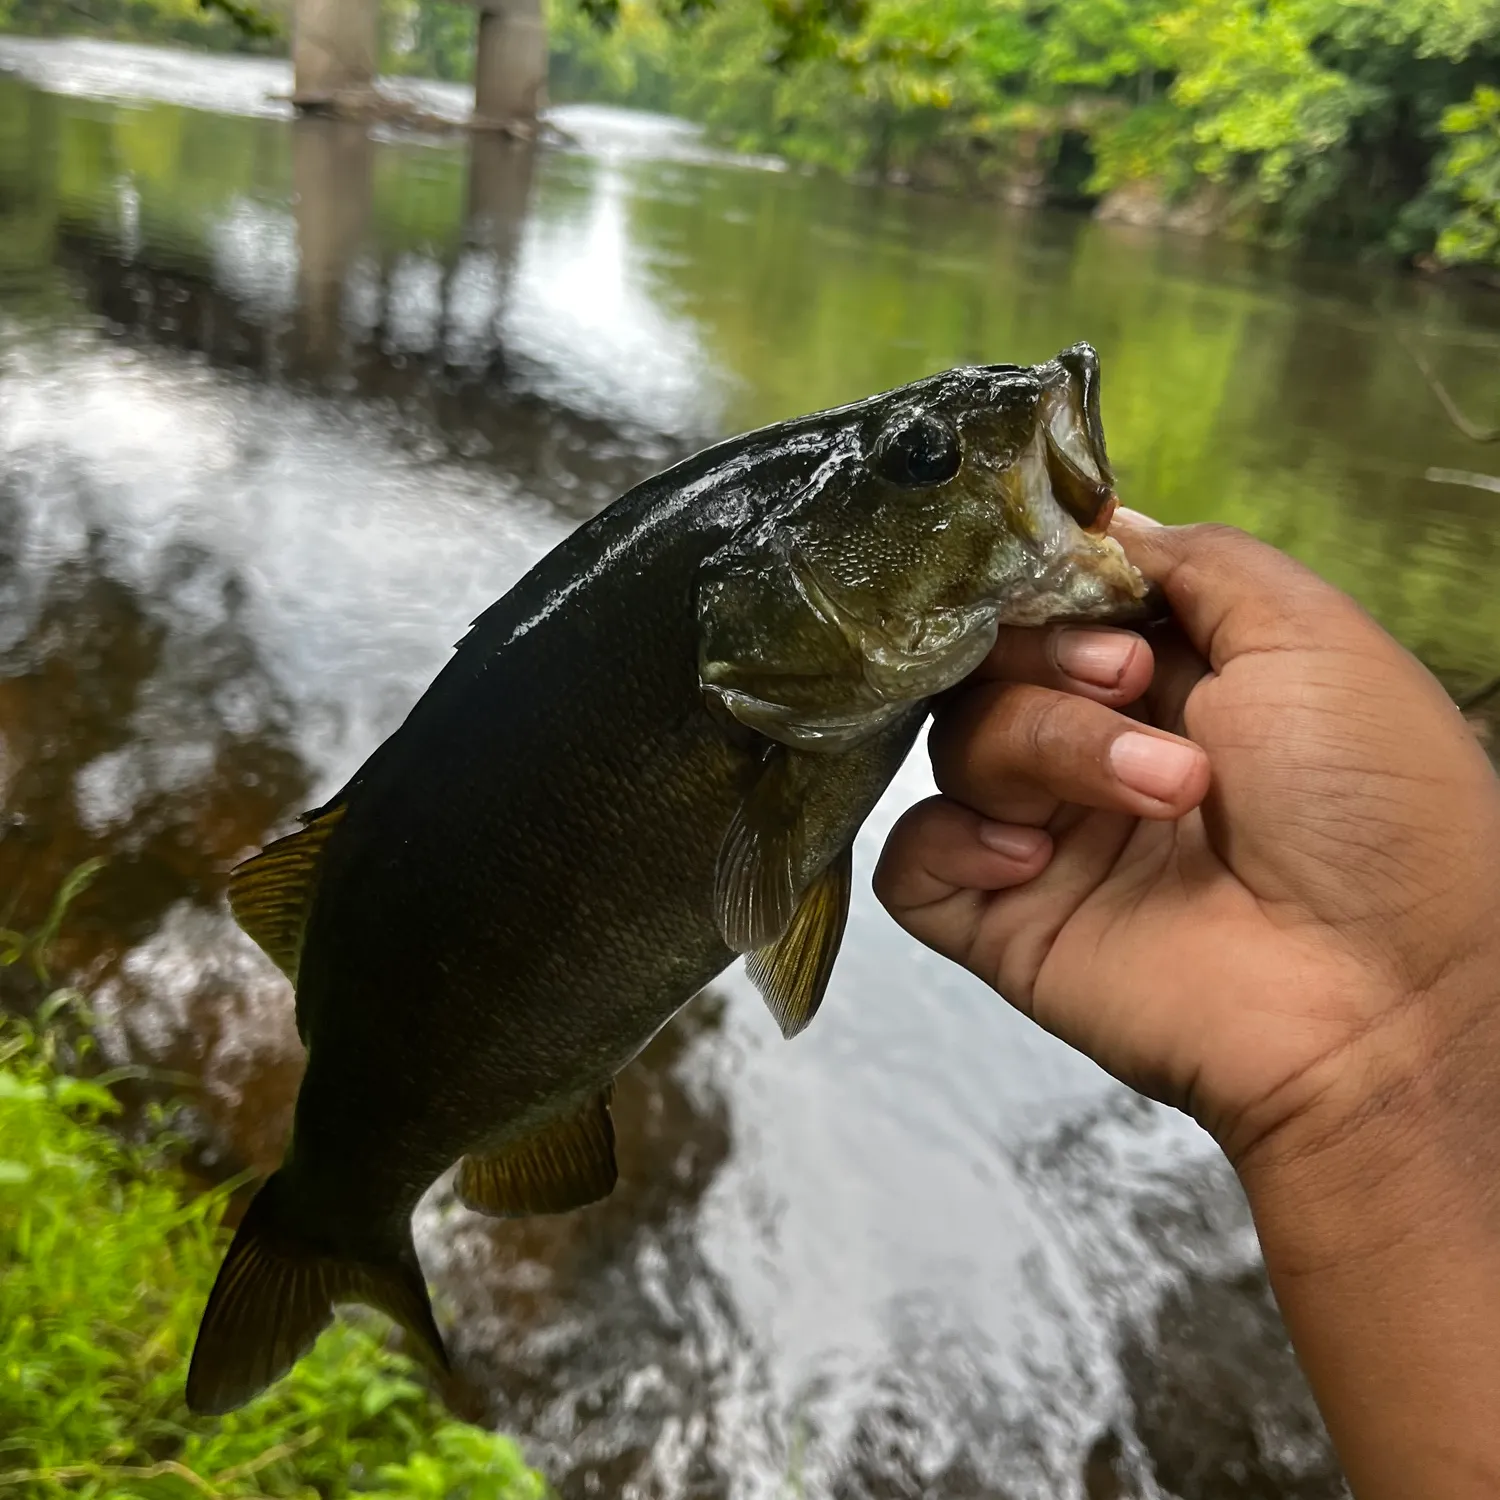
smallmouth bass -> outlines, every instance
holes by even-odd
[[[457,1160],[457,1195],[475,1210],[498,1215],[563,1212],[607,1196],[617,1179],[609,1102],[614,1078],[673,1014],[740,954],[786,1037],[810,1023],[826,989],[848,914],[853,839],[915,741],[931,698],[965,677],[988,654],[1000,625],[1142,618],[1146,585],[1105,533],[1115,496],[1098,414],[1098,359],[1082,344],[1039,366],[973,366],[726,441],[639,485],[568,537],[479,618],[407,718],[334,798],[233,874],[229,900],[239,922],[294,982],[307,1063],[287,1156],[245,1212],[208,1301],[187,1379],[190,1407],[228,1412],[265,1388],[307,1351],[339,1303],[366,1302],[396,1319],[435,1368],[447,1366],[409,1228],[418,1198]]]

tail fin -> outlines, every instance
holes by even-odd
[[[280,1171],[267,1180],[250,1205],[221,1266],[200,1325],[186,1384],[186,1402],[194,1413],[223,1414],[246,1403],[289,1370],[311,1347],[332,1318],[335,1303],[360,1302],[386,1313],[413,1337],[418,1355],[443,1374],[449,1367],[410,1236],[395,1257],[367,1261],[330,1254],[302,1240],[280,1211],[284,1180]]]

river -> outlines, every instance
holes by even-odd
[[[559,538],[630,484],[714,438],[970,361],[1033,361],[1086,337],[1102,356],[1104,421],[1126,501],[1170,521],[1209,517],[1248,526],[1345,586],[1458,689],[1500,673],[1500,504],[1493,457],[1447,421],[1402,341],[1419,346],[1456,398],[1490,421],[1500,365],[1500,297],[1061,215],[843,184],[717,153],[681,122],[580,105],[555,111],[558,143],[539,149],[289,119],[284,65],[89,43],[0,40],[0,510],[0,921],[35,923],[68,869],[97,854],[109,863],[69,916],[60,962],[95,995],[106,1049],[174,1078],[206,1172],[269,1171],[282,1147],[300,1063],[286,985],[226,916],[225,871],[337,787],[410,706],[474,616]],[[517,1434],[566,1496],[1226,1500],[1344,1493],[1268,1295],[1242,1198],[1206,1138],[1184,1119],[1136,1098],[899,932],[867,892],[882,832],[929,784],[920,755],[908,764],[862,835],[845,952],[816,1025],[790,1045],[737,971],[689,1006],[626,1074],[617,1099],[622,1185],[610,1201],[564,1219],[496,1226],[465,1213],[439,1185],[419,1213],[419,1246],[451,1327],[466,1412]],[[424,108],[460,113],[459,91],[422,86]]]

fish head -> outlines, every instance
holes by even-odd
[[[758,732],[798,748],[844,750],[965,676],[989,653],[1001,625],[1036,626],[1059,620],[1131,622],[1151,614],[1146,583],[1106,531],[1116,500],[1099,414],[1099,367],[1094,349],[1083,343],[1036,367],[997,365],[954,369],[848,407],[790,424],[786,441],[814,447],[815,460],[702,566],[698,594],[701,684],[711,703]]]

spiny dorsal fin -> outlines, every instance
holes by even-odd
[[[187,1380],[186,1403],[196,1413],[222,1414],[245,1404],[291,1368],[312,1347],[321,1331],[331,1322],[335,1304],[361,1302],[386,1313],[412,1336],[412,1351],[439,1374],[448,1372],[448,1364],[410,1236],[391,1257],[367,1260],[331,1254],[300,1239],[294,1218],[282,1205],[284,1178],[274,1173],[250,1205],[221,1266],[200,1324]]]
[[[758,949],[778,939],[791,921],[797,904],[795,881],[801,856],[802,796],[796,781],[792,751],[778,745],[769,751],[756,782],[737,809],[721,845],[715,876],[714,915],[727,947],[741,954]]]
[[[304,932],[321,856],[327,839],[344,815],[345,805],[339,804],[300,830],[270,844],[262,852],[237,867],[230,875],[228,897],[231,909],[240,926],[295,984],[297,976]]]
[[[498,1217],[567,1212],[608,1196],[617,1181],[613,1125],[609,1110],[613,1084],[588,1100],[576,1114],[553,1122],[539,1133],[490,1155],[468,1155],[461,1163],[456,1186],[461,1201],[478,1212]]]
[[[852,846],[836,858],[806,890],[784,935],[772,945],[757,949],[747,958],[746,971],[764,997],[785,1038],[790,1039],[805,1029],[816,1013],[828,985],[846,923],[852,880]]]

